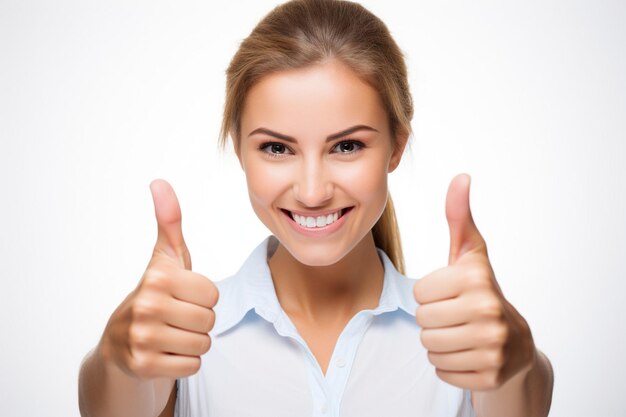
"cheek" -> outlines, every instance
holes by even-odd
[[[246,168],[245,172],[249,195],[255,211],[265,206],[271,205],[282,192],[289,186],[288,181],[289,175],[287,175],[286,169],[278,164],[272,164],[265,161],[261,161],[251,158],[245,161]]]
[[[371,158],[371,159],[359,161],[359,164],[348,164],[340,175],[342,187],[346,190],[361,202],[367,204],[376,204],[379,200],[386,201],[387,193],[387,173],[385,161],[380,158]]]

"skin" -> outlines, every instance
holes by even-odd
[[[246,176],[251,204],[258,217],[281,242],[269,263],[279,299],[285,309],[314,323],[345,322],[360,308],[376,306],[382,286],[383,269],[377,257],[371,229],[383,211],[387,196],[387,174],[397,167],[406,139],[401,137],[402,145],[393,150],[386,114],[377,92],[336,61],[321,65],[267,76],[248,92],[242,116],[242,143],[236,152]],[[352,206],[342,227],[334,234],[321,237],[304,236],[291,227],[283,209],[310,215]],[[356,125],[366,125],[375,130],[360,130],[327,142],[325,137]],[[294,138],[295,142],[286,141],[266,133],[251,133],[260,127]],[[275,150],[268,143],[278,144]]]
[[[383,211],[387,197],[387,174],[397,168],[407,137],[399,137],[395,147],[389,132],[388,118],[377,91],[360,79],[348,68],[334,61],[298,70],[280,72],[265,77],[248,92],[242,115],[242,140],[236,151],[245,174],[251,203],[258,217],[278,239],[280,243],[269,264],[279,301],[317,358],[321,368],[325,373],[337,338],[349,320],[360,310],[377,307],[383,283],[383,267],[378,257],[371,230]],[[344,219],[345,223],[336,232],[325,236],[310,237],[294,230],[283,209],[315,217],[321,212],[327,213],[351,207]],[[327,137],[357,125],[368,127],[326,141]]]
[[[338,335],[353,315],[363,308],[376,308],[382,287],[383,270],[375,251],[371,228],[382,212],[387,194],[387,175],[398,166],[407,137],[398,137],[395,148],[389,135],[386,114],[376,90],[361,80],[348,68],[334,61],[267,76],[251,89],[247,96],[242,119],[242,139],[235,149],[246,176],[249,194],[255,213],[281,243],[269,263],[279,301],[313,351],[324,373]],[[453,385],[472,390],[472,402],[480,417],[495,415],[545,416],[549,410],[553,377],[549,361],[535,346],[528,324],[502,294],[489,261],[485,242],[473,221],[469,205],[470,176],[462,174],[452,179],[446,200],[446,216],[450,230],[449,264],[417,281],[413,294],[419,305],[415,320],[422,329],[422,342],[439,378]],[[344,207],[353,207],[338,232],[320,238],[303,235],[293,230],[282,209],[304,213],[335,210]],[[327,143],[324,138],[358,123],[373,127],[376,131],[361,131]],[[355,139],[364,145],[357,153],[343,154],[337,151],[339,141]],[[256,133],[262,127],[278,134]],[[289,142],[280,136],[291,136]]]
[[[320,65],[266,76],[248,92],[242,120],[242,142],[235,149],[246,178],[252,207],[259,218],[279,240],[279,247],[268,262],[279,300],[325,371],[339,334],[351,318],[362,309],[375,308],[381,295],[384,270],[376,252],[371,229],[384,209],[387,193],[387,174],[397,168],[408,137],[390,138],[387,117],[377,92],[339,63],[331,61]],[[98,345],[84,358],[79,377],[79,403],[82,416],[173,416],[176,397],[175,380],[198,372],[201,356],[209,350],[219,290],[208,278],[191,271],[191,258],[182,234],[180,206],[173,189],[164,179],[150,183],[159,233],[152,257],[140,282],[112,314]],[[549,361],[535,346],[528,324],[502,294],[487,255],[486,244],[473,221],[469,206],[469,175],[459,175],[452,180],[446,200],[446,216],[450,229],[449,264],[417,281],[413,291],[417,302],[416,323],[421,326],[422,342],[439,378],[446,382],[472,391],[472,402],[478,416],[547,416],[550,405],[553,377]],[[331,211],[350,207],[340,228],[330,235],[312,237],[296,232],[281,209],[307,214]],[[327,137],[357,124],[370,127],[326,141]],[[291,142],[266,133],[251,134],[261,127],[293,138]]]
[[[416,282],[413,293],[419,306],[416,312],[416,323],[422,327],[421,340],[428,353],[428,359],[435,366],[438,377],[448,383],[472,391],[472,403],[477,415],[481,417],[510,416],[547,416],[550,409],[553,383],[553,372],[548,358],[536,347],[528,324],[518,311],[506,300],[498,284],[488,257],[486,242],[476,227],[469,206],[470,176],[458,175],[451,181],[446,198],[446,215],[450,232],[450,244],[448,265],[429,274]]]
[[[149,263],[137,286],[121,303],[112,314],[97,346],[88,353],[81,365],[79,377],[79,407],[82,416],[97,417],[124,416],[129,415],[141,417],[173,416],[176,396],[174,384],[177,378],[193,375],[199,370],[201,362],[200,357],[210,349],[212,340],[208,334],[215,324],[214,307],[220,297],[216,285],[206,277],[192,271],[191,257],[182,234],[181,211],[174,189],[165,181],[157,179],[150,184],[158,230],[156,243]]]

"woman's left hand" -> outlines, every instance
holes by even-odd
[[[446,200],[446,215],[450,230],[449,265],[431,273],[416,282],[414,286],[414,296],[419,305],[416,314],[416,323],[422,327],[421,336],[422,345],[428,350],[428,359],[435,366],[438,377],[446,382],[459,387],[477,391],[496,389],[521,372],[528,372],[534,363],[536,350],[530,329],[526,321],[505,298],[497,282],[488,257],[486,244],[474,223],[469,206],[470,176],[462,174],[455,177],[450,184]]]

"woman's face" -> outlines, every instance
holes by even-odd
[[[241,120],[241,147],[236,151],[245,174],[252,207],[259,218],[294,258],[304,264],[314,266],[332,265],[349,253],[370,231],[383,212],[387,196],[387,174],[395,169],[399,163],[405,142],[394,152],[386,113],[377,91],[357,77],[350,69],[335,61],[331,61],[325,64],[271,74],[262,79],[248,92]]]

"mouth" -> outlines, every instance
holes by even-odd
[[[347,213],[352,210],[354,206],[343,208],[331,212],[327,212],[319,215],[312,215],[310,216],[303,213],[297,213],[281,208],[281,210],[297,224],[302,227],[308,229],[317,229],[326,227],[336,222],[340,219]]]

